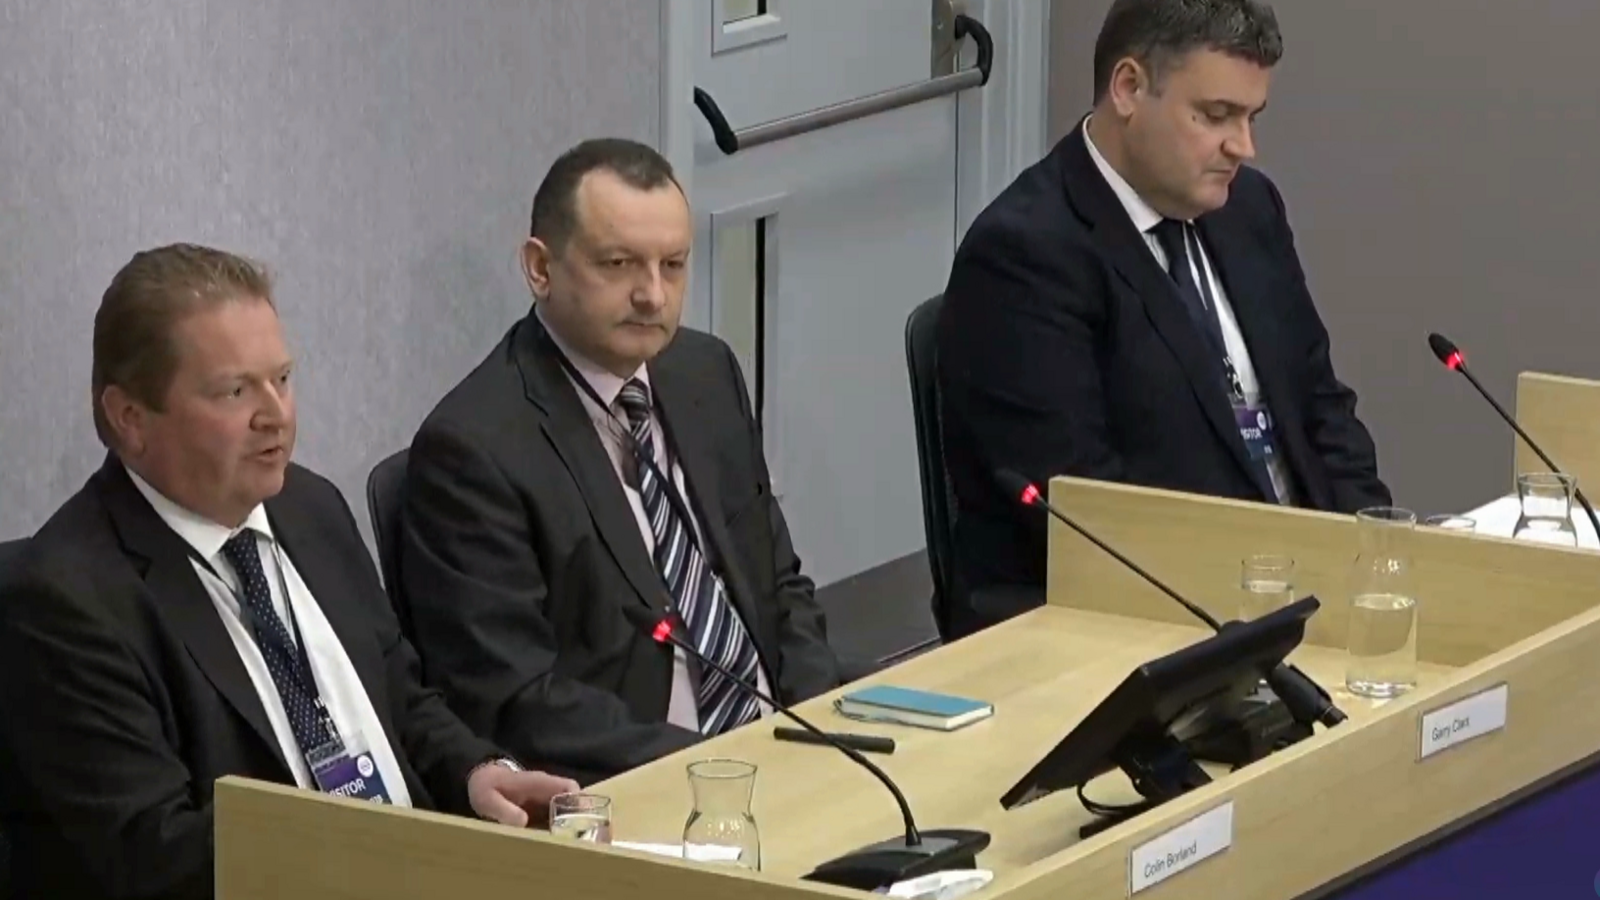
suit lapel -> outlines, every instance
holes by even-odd
[[[1263,397],[1273,416],[1278,447],[1286,456],[1297,451],[1297,444],[1288,436],[1303,433],[1299,405],[1292,401],[1293,393],[1287,365],[1279,353],[1285,345],[1278,334],[1278,318],[1273,314],[1271,289],[1266,270],[1250,253],[1251,237],[1241,230],[1224,209],[1198,220],[1201,238],[1226,292],[1229,305],[1249,351],[1250,361]]]
[[[706,540],[707,563],[722,579],[728,597],[738,610],[753,639],[759,639],[757,608],[742,572],[737,569],[730,537],[726,529],[716,473],[716,449],[708,439],[710,428],[697,427],[705,416],[700,403],[704,392],[696,388],[692,381],[670,365],[651,364],[651,376],[666,438],[674,459],[683,471],[690,503]]]
[[[156,605],[171,622],[194,661],[214,687],[283,764],[286,773],[289,769],[256,690],[211,598],[193,568],[187,544],[164,523],[134,485],[120,462],[109,456],[100,473],[105,504],[125,549],[148,564],[142,575]]]
[[[518,326],[512,345],[527,399],[546,413],[545,430],[557,452],[578,485],[600,537],[622,572],[645,604],[665,615],[667,608],[667,588],[644,545],[637,522],[608,455],[577,392],[560,363],[557,349],[537,317],[531,312]]]
[[[1263,485],[1258,470],[1249,457],[1223,384],[1217,357],[1189,313],[1179,292],[1150,250],[1145,238],[1134,226],[1124,207],[1089,155],[1081,122],[1071,138],[1065,142],[1065,185],[1074,206],[1081,211],[1117,273],[1138,293],[1151,323],[1181,365],[1194,396],[1214,430],[1248,477],[1271,498],[1270,485]]]
[[[387,715],[388,708],[381,650],[370,638],[372,629],[359,615],[359,586],[351,583],[347,573],[354,564],[341,560],[336,549],[309,537],[325,531],[302,519],[303,510],[281,494],[266,503],[275,539],[338,639],[384,724],[392,732]]]

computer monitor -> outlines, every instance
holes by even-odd
[[[1072,731],[1000,799],[1004,808],[1012,809],[1062,790],[1079,789],[1096,777],[1118,767],[1127,773],[1146,802],[1124,807],[1107,807],[1087,801],[1085,806],[1107,818],[1082,830],[1084,837],[1210,781],[1184,744],[1236,718],[1238,708],[1260,689],[1261,679],[1301,643],[1307,619],[1321,606],[1315,597],[1307,597],[1250,622],[1229,622],[1216,635],[1138,667]]]

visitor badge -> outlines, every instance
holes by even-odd
[[[1242,403],[1236,403],[1233,408],[1236,422],[1250,458],[1254,461],[1262,462],[1272,459],[1275,454],[1273,421],[1269,410],[1265,405]]]
[[[308,764],[319,790],[329,795],[384,804],[392,804],[372,754],[366,747],[358,733],[346,741],[333,740],[308,755]]]

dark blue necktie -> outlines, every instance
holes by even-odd
[[[1214,340],[1220,349],[1221,342],[1220,327],[1215,311],[1209,308],[1206,298],[1194,276],[1194,268],[1191,264],[1190,243],[1190,226],[1182,221],[1171,219],[1164,219],[1151,229],[1160,243],[1167,258],[1167,270],[1189,312],[1204,332],[1208,340]]]
[[[1168,273],[1194,323],[1218,358],[1224,388],[1235,398],[1242,397],[1242,390],[1222,333],[1220,319],[1209,289],[1204,289],[1196,282],[1195,271],[1204,269],[1198,254],[1200,244],[1192,226],[1179,220],[1164,219],[1149,230],[1157,237],[1167,258]]]
[[[1168,260],[1168,273],[1196,324],[1219,359],[1219,370],[1224,388],[1236,404],[1244,398],[1243,388],[1223,338],[1219,316],[1209,290],[1202,290],[1195,280],[1195,270],[1205,271],[1199,257],[1199,241],[1190,224],[1175,219],[1164,219],[1151,229],[1160,243]],[[1253,460],[1252,465],[1266,485],[1273,485],[1270,471],[1265,462]],[[1192,245],[1196,253],[1189,253]],[[1191,254],[1195,260],[1191,266]]]
[[[239,596],[247,627],[258,645],[278,692],[290,724],[303,755],[309,757],[312,751],[326,744],[332,736],[324,729],[315,698],[303,680],[314,678],[282,619],[275,611],[254,532],[246,529],[231,537],[221,549],[238,576],[242,589]]]

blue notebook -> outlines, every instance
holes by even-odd
[[[991,703],[956,696],[887,685],[879,685],[858,690],[844,695],[835,701],[836,710],[842,715],[859,720],[896,723],[945,731],[956,729],[991,716],[994,710]]]

